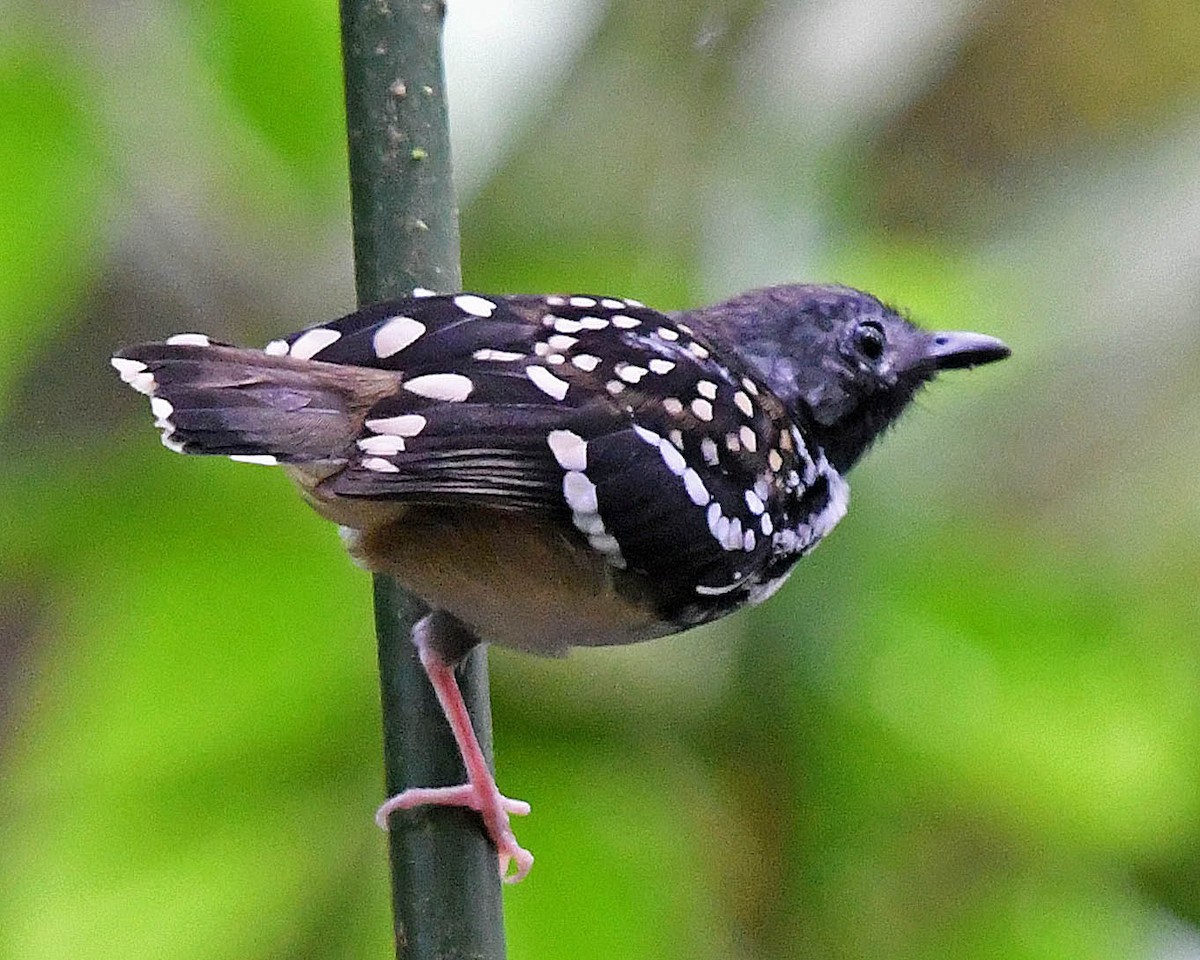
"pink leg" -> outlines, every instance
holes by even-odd
[[[502,796],[488,767],[473,728],[452,667],[424,641],[424,632],[419,624],[413,635],[422,663],[453,733],[467,772],[468,782],[457,786],[434,788],[410,788],[388,799],[376,812],[376,821],[382,829],[387,829],[389,815],[394,811],[424,805],[463,806],[480,812],[489,835],[498,852],[500,875],[506,883],[518,882],[526,876],[534,862],[532,854],[519,846],[510,826],[508,814],[525,815],[531,810],[529,804]],[[516,861],[516,873],[508,875],[509,863]]]

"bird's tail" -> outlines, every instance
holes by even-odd
[[[260,462],[304,462],[344,457],[353,443],[369,407],[396,389],[397,374],[367,368],[338,365],[216,344],[199,334],[186,334],[161,342],[146,343],[119,351],[111,361],[125,382],[148,397],[165,446],[179,453],[226,456]]]

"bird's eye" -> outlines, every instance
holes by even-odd
[[[883,353],[886,341],[882,326],[877,321],[864,321],[859,327],[855,335],[855,345],[861,354],[869,360],[873,361],[879,359]]]

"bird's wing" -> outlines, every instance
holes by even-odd
[[[374,404],[346,467],[326,481],[328,492],[343,496],[540,510],[565,520],[615,564],[667,576],[714,591],[733,588],[772,552],[773,537],[802,481],[804,466],[775,399],[744,370],[712,355],[711,345],[668,317],[632,302],[596,297],[490,297],[464,294],[382,304],[288,338],[288,352],[321,361],[402,371],[402,388]],[[789,472],[797,479],[790,492],[783,483]]]

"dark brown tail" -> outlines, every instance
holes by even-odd
[[[165,446],[180,453],[252,458],[264,462],[300,462],[344,458],[353,445],[368,408],[397,388],[398,374],[358,367],[344,366],[209,343],[202,335],[189,334],[166,341],[143,344],[119,351],[111,361],[125,382],[148,396]]]

